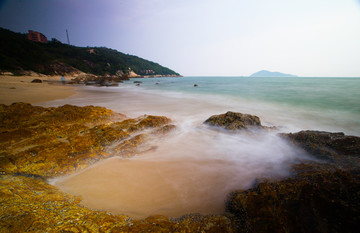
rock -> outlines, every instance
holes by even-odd
[[[194,87],[198,87],[198,84],[194,84]]]
[[[204,123],[209,125],[211,126],[215,126],[227,129],[228,130],[236,130],[254,128],[263,128],[260,121],[259,117],[252,115],[239,113],[228,111],[227,113],[218,115],[214,115],[207,119]]]
[[[118,153],[120,155],[123,157],[131,157],[138,153],[140,153],[142,152],[140,148],[139,150],[139,145],[143,143],[145,140],[147,136],[148,135],[142,134],[138,134],[140,135],[136,135],[136,136],[122,142],[118,145],[117,145],[115,149]]]
[[[231,194],[227,206],[227,211],[237,219],[239,232],[357,232],[360,226],[360,184],[358,179],[347,172],[324,164],[314,165],[310,165],[300,164],[299,172],[307,167],[304,171],[299,173],[296,177],[276,182],[265,181],[258,184],[253,188],[246,191],[237,191]]]
[[[32,83],[42,83],[42,80],[38,79],[35,79],[30,82]]]
[[[176,128],[176,126],[174,125],[169,124],[171,125],[166,125],[162,127],[159,128],[155,131],[153,132],[156,134],[164,135],[169,133],[170,132],[174,131]]]
[[[229,195],[227,203],[227,211],[236,223],[239,232],[357,232],[360,226],[360,157],[359,148],[360,137],[347,136],[342,133],[334,133],[314,131],[302,131],[297,133],[282,134],[282,136],[320,160],[304,160],[300,163],[292,166],[293,178],[277,181],[272,180],[258,181],[253,188],[245,191],[241,190],[236,191]]]
[[[146,128],[149,139],[165,126],[171,122],[169,118],[158,116],[145,116],[135,119],[128,119],[123,115],[104,108],[91,106],[81,107],[66,105],[56,108],[44,108],[22,103],[17,103],[9,106],[0,105],[0,150],[3,154],[0,161],[1,169],[8,174],[22,173],[36,175],[47,178],[53,177],[62,174],[70,174],[99,160],[113,155],[117,144],[126,143],[132,145],[134,153],[128,153],[128,147],[124,147],[125,152],[121,153],[120,148],[116,149],[117,155],[126,154],[126,156],[134,156],[137,147],[141,145],[142,140],[134,141],[133,137]]]
[[[353,164],[360,164],[360,137],[343,135],[345,133],[334,133],[318,131],[301,131],[296,133],[282,134],[280,135],[287,139],[296,146],[300,147],[308,153],[317,159],[328,162],[334,164],[338,167],[349,171],[356,170],[356,166]]]
[[[336,156],[341,155],[349,156],[353,156],[360,157],[360,137],[352,136],[347,136],[342,133],[334,133],[318,131],[301,131],[297,133],[282,134],[287,138],[294,143],[305,149],[308,153],[315,155],[319,158],[325,158],[331,160],[330,155]]]

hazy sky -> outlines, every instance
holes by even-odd
[[[184,75],[248,75],[263,69],[305,76],[360,76],[360,0],[12,0],[0,1],[0,27],[23,33],[30,29],[41,32],[49,38],[56,38],[65,43],[66,39],[65,29],[69,30],[71,44],[78,46],[105,46],[159,63]]]

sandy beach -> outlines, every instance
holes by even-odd
[[[66,98],[74,94],[75,94],[75,87],[67,85],[62,85],[60,82],[60,76],[46,76],[42,77],[34,76],[18,76],[0,75],[0,104],[11,104],[15,102],[24,102],[34,104],[53,100],[58,99]],[[30,82],[35,79],[39,79],[42,80],[42,83],[32,83]]]

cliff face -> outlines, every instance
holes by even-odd
[[[0,39],[2,43],[0,43],[0,71],[11,71],[21,75],[25,71],[33,71],[45,74],[51,74],[62,75],[74,72],[81,72],[90,73],[96,75],[110,75],[127,74],[132,71],[139,75],[171,75],[180,75],[172,70],[150,61],[134,56],[125,54],[112,49],[101,47],[79,47],[63,44],[55,39],[47,43],[39,43],[28,40],[24,34],[16,33],[0,28]]]

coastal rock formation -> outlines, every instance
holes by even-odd
[[[122,154],[120,145],[133,145],[132,154],[127,147],[126,157],[132,156],[140,152],[138,146],[151,139],[152,131],[156,132],[171,122],[168,118],[160,116],[144,116],[134,119],[128,119],[123,115],[101,107],[79,107],[68,105],[56,108],[47,108],[37,107],[22,103],[17,103],[9,106],[0,105],[0,147],[2,158],[0,163],[2,170],[8,174],[30,174],[47,178],[73,172],[106,157]],[[146,134],[140,133],[146,129]],[[116,150],[111,149],[116,146]],[[133,140],[137,138],[142,140]]]
[[[209,125],[212,126],[216,126],[227,129],[228,130],[236,130],[254,128],[263,128],[260,121],[259,117],[252,115],[239,113],[228,111],[227,113],[218,115],[214,115],[207,119],[204,123]]]
[[[231,194],[227,206],[228,211],[236,218],[237,226],[240,232],[357,232],[360,226],[360,178],[353,175],[348,172],[329,165],[321,164],[312,165],[300,164],[293,167],[297,172],[296,177],[277,182],[269,181],[264,181],[260,183],[253,188],[245,191],[238,191]]]
[[[360,226],[360,137],[347,136],[342,133],[334,133],[314,131],[302,131],[297,133],[281,134],[293,144],[302,148],[319,161],[312,160],[293,165],[292,169],[294,177],[280,181],[260,180],[254,188],[244,191],[240,190],[232,193],[229,197],[227,205],[228,212],[235,218],[240,232],[357,232]]]
[[[228,197],[226,205],[226,215],[232,220],[235,232],[342,232],[357,232],[360,226],[360,137],[347,136],[342,133],[334,133],[315,131],[302,131],[297,133],[281,134],[280,136],[295,146],[303,150],[310,156],[299,161],[291,167],[292,177],[282,180],[256,180],[253,189],[233,191]],[[233,131],[239,129],[246,129],[250,127],[262,127],[258,117],[237,113],[230,112],[210,117],[205,123],[210,125],[217,126]]]
[[[168,118],[160,116],[151,116],[145,115],[135,119],[130,119],[125,116],[102,107],[87,106],[81,107],[67,105],[55,108],[45,108],[23,103],[16,103],[11,105],[0,105],[0,232],[169,232],[231,232],[231,220],[225,216],[209,216],[191,215],[176,219],[169,219],[164,216],[151,216],[142,220],[134,220],[125,215],[115,215],[102,211],[96,211],[80,205],[81,198],[63,193],[47,182],[48,178],[69,174],[86,167],[101,159],[113,156],[130,157],[150,149],[146,142],[172,131],[175,127]]]
[[[331,161],[341,160],[345,157],[355,157],[359,158],[360,154],[360,138],[353,136],[347,136],[342,133],[333,133],[317,131],[301,131],[297,133],[284,134],[282,135],[290,140],[290,141],[306,150],[309,153],[315,156],[316,158]]]

